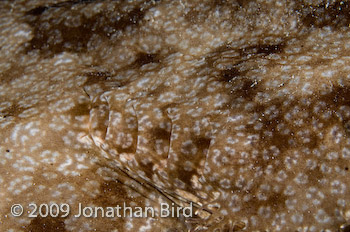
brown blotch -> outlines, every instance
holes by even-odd
[[[303,2],[298,6],[297,11],[302,15],[301,17],[303,24],[309,27],[316,27],[321,28],[327,26],[332,27],[336,29],[343,27],[348,27],[350,20],[350,6],[348,1],[341,1],[339,0],[332,3],[326,3],[320,4],[316,6]]]
[[[36,7],[26,12],[26,14],[31,15],[37,16],[42,14],[44,12],[50,8],[56,8],[68,6],[72,6],[77,4],[88,3],[96,2],[96,0],[74,0],[76,1],[70,0],[72,1],[66,1],[53,4],[52,4],[48,6],[43,5],[41,6]]]
[[[191,138],[193,145],[186,146],[182,146],[182,150],[183,149],[191,154],[183,154],[182,151],[180,157],[180,161],[178,161],[176,165],[178,168],[174,171],[173,175],[178,178],[183,182],[185,183],[185,187],[184,190],[185,190],[192,193],[196,195],[196,191],[192,188],[192,184],[191,180],[193,175],[195,175],[200,176],[202,171],[203,166],[199,163],[206,157],[208,150],[205,153],[205,150],[209,148],[211,141],[211,139],[206,137],[192,135]],[[189,170],[185,170],[184,163],[185,160],[190,160],[193,164],[194,169],[187,171]],[[191,150],[194,147],[198,148],[197,149],[197,153],[192,155]]]
[[[23,111],[27,109],[27,108],[22,107],[17,104],[14,104],[9,107],[1,111],[0,110],[0,115],[3,115],[4,119],[5,118],[8,116],[17,116],[23,112]]]
[[[204,150],[209,148],[211,141],[211,139],[210,138],[202,137],[194,137],[193,140],[194,144],[199,150],[200,151],[204,151]]]
[[[99,204],[104,207],[111,206],[111,204],[116,205],[114,204],[122,203],[126,201],[131,201],[133,200],[129,196],[124,188],[123,184],[116,180],[117,181],[109,181],[103,182],[100,186],[100,190],[101,194],[96,198]]]
[[[59,232],[64,232],[66,231],[65,227],[64,218],[56,217],[58,218],[48,217],[41,217],[39,216],[33,219],[32,219],[29,225],[25,227],[25,231],[32,232],[52,231]]]
[[[130,205],[129,203],[137,200],[131,196],[126,190],[128,187],[121,182],[117,180],[112,180],[110,181],[103,181],[100,185],[99,191],[100,193],[94,200],[94,204],[101,207],[121,206],[122,208],[124,201],[129,207]],[[110,220],[104,225],[103,231],[111,231],[116,229],[120,230],[125,222],[125,218],[122,217],[117,220]],[[142,202],[137,202],[137,206],[142,207]],[[121,216],[123,211],[120,211]]]
[[[140,67],[146,64],[151,63],[158,63],[159,61],[158,55],[156,54],[140,53],[137,58],[134,62],[133,64],[139,67]]]
[[[0,83],[9,83],[14,80],[22,76],[24,72],[25,68],[19,64],[11,63],[10,68],[1,72],[0,73]]]
[[[146,177],[152,179],[154,173],[153,169],[154,165],[154,162],[150,161],[146,163],[141,161],[139,162],[138,163],[139,166],[138,169],[143,171],[145,173]]]
[[[238,68],[234,67],[230,67],[230,68],[223,70],[219,76],[218,80],[221,81],[226,82],[230,82],[235,78],[242,75],[242,74]]]
[[[120,153],[135,153],[136,148],[135,145],[135,141],[132,145],[126,148],[124,148],[121,146],[117,146],[116,148],[119,154]]]
[[[350,136],[350,121],[347,121],[344,125],[345,131],[348,136]]]
[[[246,207],[247,213],[249,213],[252,215],[257,215],[256,209],[260,207],[260,206],[264,206],[268,205],[272,206],[272,210],[275,212],[283,211],[285,207],[285,202],[287,198],[287,196],[282,193],[274,192],[270,190],[271,191],[264,191],[263,193],[259,190],[255,188],[254,188],[250,191],[257,194],[259,193],[263,194],[268,199],[264,200],[259,200],[257,196],[255,195],[253,196]]]
[[[268,165],[279,161],[282,159],[264,159],[261,152],[265,151],[270,154],[269,148],[274,146],[278,148],[279,152],[279,156],[283,156],[287,150],[294,149],[306,149],[310,151],[320,146],[322,140],[317,132],[314,131],[312,127],[309,128],[310,134],[304,136],[296,133],[302,129],[303,125],[311,125],[313,120],[317,120],[324,125],[324,130],[329,127],[341,123],[344,125],[344,131],[348,131],[348,125],[347,123],[350,119],[344,114],[336,114],[340,106],[350,106],[350,87],[334,87],[333,91],[325,95],[316,95],[308,107],[296,99],[290,100],[282,97],[264,104],[258,104],[251,109],[250,113],[258,117],[258,120],[251,124],[246,124],[246,132],[249,134],[259,134],[259,139],[252,145],[260,151],[257,161],[263,170]],[[320,116],[320,112],[313,112],[314,106],[321,101],[327,103],[324,107],[327,111],[331,112],[330,118],[324,119]],[[317,166],[316,168],[308,171],[309,181],[315,183],[324,176]],[[287,120],[284,116],[288,113],[291,113],[294,107],[298,107],[300,111],[295,114],[291,114],[291,119]],[[277,111],[272,114],[267,114],[266,109],[274,105]],[[298,125],[294,124],[297,119],[303,120],[303,124]],[[262,128],[254,128],[255,123],[262,123]],[[299,117],[305,113],[309,113],[307,117]],[[289,132],[285,135],[284,128],[288,128]],[[305,138],[309,138],[309,142],[305,142]],[[283,124],[286,126],[280,128],[278,127]]]
[[[251,1],[252,3],[252,0],[236,0],[237,4],[241,7],[243,8],[247,6],[247,4],[248,6]]]
[[[97,72],[88,72],[81,75],[88,77],[85,83],[83,84],[87,85],[90,85],[101,82],[106,81],[111,75],[111,73],[107,72],[95,71]]]
[[[317,100],[320,101],[324,101],[326,104],[326,108],[330,110],[332,112],[332,116],[331,119],[327,120],[327,123],[330,124],[338,123],[340,119],[341,120],[344,130],[345,134],[350,137],[350,117],[348,117],[344,114],[336,114],[336,111],[338,111],[340,106],[346,106],[350,107],[350,87],[348,86],[343,87],[339,86],[337,86],[329,93],[328,94],[319,96]]]
[[[262,129],[259,132],[263,147],[268,147],[273,145],[280,149],[281,152],[286,149],[294,148],[302,144],[298,139],[295,134],[295,131],[291,130],[288,134],[284,134],[278,129],[278,125],[284,123],[288,129],[294,128],[299,129],[294,126],[296,125],[291,125],[289,121],[285,120],[284,115],[288,112],[294,107],[298,105],[297,101],[288,102],[287,104],[282,104],[286,101],[283,98],[276,101],[272,101],[267,105],[261,105],[257,106],[254,110],[258,113],[260,121],[263,125]],[[271,105],[275,105],[278,113],[274,114],[272,119],[270,119],[271,115],[266,115],[265,110]],[[313,138],[310,138],[310,141],[309,145],[313,148],[317,146],[317,137]],[[272,132],[272,136],[263,133],[267,131]],[[248,128],[253,129],[254,125],[249,125]],[[299,113],[302,113],[305,109],[301,108]],[[308,144],[303,144],[305,146]],[[294,121],[292,118],[292,122]]]
[[[34,36],[26,46],[27,52],[38,49],[43,54],[47,56],[51,56],[65,51],[70,52],[86,52],[91,37],[97,35],[108,40],[113,32],[124,30],[126,27],[135,25],[143,19],[145,13],[143,9],[139,8],[134,9],[127,13],[122,13],[122,17],[118,18],[115,12],[100,12],[89,18],[84,15],[81,11],[72,9],[71,5],[76,2],[72,2],[49,7],[42,6],[27,12],[27,13],[23,20],[32,27]],[[79,15],[81,23],[77,26],[67,26],[65,23],[65,18],[58,20],[60,18],[63,11],[67,12],[71,11],[71,15]],[[59,40],[54,38],[56,32],[60,33]],[[47,21],[45,14],[52,14]]]
[[[153,136],[151,137],[155,139],[154,140],[160,139],[168,141],[170,141],[170,139],[171,133],[165,129],[159,127],[154,129],[153,129],[151,133]]]
[[[89,115],[90,113],[90,104],[88,103],[80,103],[82,104],[78,104],[73,107],[68,113],[74,116],[78,116]]]
[[[231,98],[243,98],[247,100],[252,100],[255,96],[257,94],[258,86],[256,81],[250,78],[246,77],[239,77],[231,80],[231,81],[233,88],[231,91]]]
[[[36,16],[40,15],[50,7],[44,6],[39,6],[37,7],[32,9],[26,12],[26,14]]]
[[[260,44],[247,47],[240,49],[239,51],[242,57],[245,57],[249,55],[267,55],[279,53],[283,52],[284,49],[286,45],[283,43],[280,43],[276,44]]]
[[[193,189],[191,180],[193,175],[199,175],[197,171],[197,170],[194,169],[190,171],[185,170],[183,166],[183,159],[182,161],[177,163],[176,166],[178,167],[173,174],[173,178],[171,176],[172,180],[174,178],[178,178],[180,180],[184,183],[185,183],[185,187],[182,189],[189,192],[195,195],[197,195],[197,193],[195,189]]]
[[[345,225],[345,226],[341,228],[341,232],[350,232],[350,225]]]
[[[319,183],[319,179],[320,180],[324,178],[324,175],[320,169],[320,167],[318,163],[316,167],[312,169],[306,170],[306,173],[308,177],[308,181],[311,183]]]

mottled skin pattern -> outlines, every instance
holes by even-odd
[[[257,231],[350,231],[350,33],[350,5],[348,1],[297,0],[293,1],[93,1],[0,1],[0,8],[0,211],[0,231]],[[11,204],[22,203],[27,211],[29,203],[51,203],[70,203],[73,210],[77,210],[78,204],[107,207],[126,202],[131,205],[156,207],[162,202],[175,203],[180,206],[188,206],[192,201],[196,214],[191,218],[75,218],[71,215],[64,217],[13,217],[10,213]]]

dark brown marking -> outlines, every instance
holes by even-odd
[[[8,116],[17,116],[23,112],[23,111],[27,109],[28,108],[25,108],[17,104],[14,104],[9,107],[1,111],[0,112],[1,115],[5,115],[2,117],[6,118]]]
[[[332,3],[324,3],[317,5],[311,5],[307,3],[299,1],[301,3],[298,7],[297,11],[300,12],[303,24],[309,27],[316,27],[321,28],[326,26],[330,26],[336,29],[343,27],[348,27],[350,20],[350,6],[348,1],[341,1],[339,0]]]
[[[125,190],[125,186],[123,186],[123,184],[116,180],[117,181],[107,181],[102,183],[100,187],[100,191],[101,193],[97,199],[100,205],[104,207],[110,206],[112,204],[123,203],[124,200],[130,201],[132,199],[128,197],[128,195],[126,191]]]
[[[332,92],[328,93],[329,94],[318,96],[318,100],[326,103],[326,108],[329,109],[332,115],[332,119],[327,121],[327,123],[335,123],[340,120],[342,122],[346,136],[350,136],[350,117],[349,117],[344,114],[340,113],[341,114],[336,114],[336,111],[338,111],[340,106],[346,106],[350,107],[350,87],[348,86],[340,87],[342,86],[337,86],[333,88]]]
[[[235,78],[242,75],[242,74],[239,70],[238,68],[234,67],[230,67],[230,68],[223,70],[220,75],[219,78],[220,81],[229,82],[230,82]]]
[[[347,225],[345,226],[341,229],[341,232],[350,232],[350,225]]]
[[[135,61],[134,64],[140,67],[141,66],[142,66],[149,63],[158,63],[159,61],[158,57],[157,59],[157,54],[140,53],[139,55],[138,53],[138,57]]]
[[[237,100],[241,98],[242,99],[244,99],[248,101],[252,101],[258,92],[259,83],[255,80],[247,77],[241,76],[231,79],[230,83],[232,84],[232,88],[230,91],[231,104],[234,105]]]
[[[316,167],[312,169],[306,170],[306,172],[308,176],[308,181],[312,183],[319,183],[319,179],[320,180],[324,178],[324,175],[320,169],[320,167],[318,163]]]
[[[242,57],[245,57],[249,55],[267,55],[279,53],[283,52],[283,48],[284,49],[286,45],[284,43],[280,43],[278,44],[260,44],[246,47],[239,50],[240,53]]]
[[[136,199],[131,197],[126,190],[128,187],[121,182],[117,180],[113,180],[109,181],[104,181],[100,183],[99,191],[100,193],[94,200],[94,204],[101,207],[120,206],[122,206],[125,201],[126,203],[135,201]],[[104,230],[107,231],[111,231],[113,230],[123,228],[123,224],[125,223],[125,217],[121,217],[116,220],[111,220],[106,223]],[[137,206],[142,207],[142,202],[136,201]]]
[[[106,81],[111,75],[111,73],[107,72],[95,71],[97,72],[89,72],[82,74],[82,75],[87,77],[87,81],[83,84],[86,85],[90,85],[101,82]]]
[[[33,219],[32,219],[29,225],[25,227],[25,231],[32,232],[52,231],[59,232],[66,232],[64,221],[64,218],[56,217],[58,218],[48,217],[41,217],[39,216]]]
[[[154,173],[153,169],[154,163],[150,161],[150,162],[145,163],[141,161],[141,162],[138,163],[139,167],[137,168],[145,172],[146,177],[152,179],[152,177]]]
[[[71,4],[67,4],[51,7],[40,7],[27,12],[27,16],[23,19],[34,29],[33,32],[34,36],[27,45],[27,52],[34,50],[39,49],[40,53],[50,56],[66,51],[71,52],[86,52],[88,47],[87,47],[91,37],[97,35],[104,39],[109,39],[112,33],[116,31],[122,31],[129,26],[137,25],[143,18],[145,13],[143,9],[139,8],[134,9],[127,13],[123,13],[121,18],[117,18],[115,12],[101,12],[89,18],[79,11],[70,8]],[[67,12],[71,12],[72,15],[80,15],[81,23],[75,27],[69,24],[65,24],[65,18],[58,20],[59,23],[56,22],[63,10]],[[44,16],[43,18],[44,12],[48,14],[56,14],[47,21]],[[61,11],[53,11],[58,8]],[[45,26],[49,23],[50,27]],[[62,38],[59,41],[58,38]]]
[[[347,121],[344,125],[345,131],[348,136],[350,136],[350,121]]]
[[[4,71],[0,73],[0,83],[9,83],[14,80],[20,77],[24,73],[25,67],[22,66],[18,63],[11,63],[10,68],[5,71],[4,69]]]
[[[251,1],[252,3],[252,0],[238,0],[236,1],[239,6],[243,8],[247,6],[247,4],[248,6]]]
[[[32,15],[36,16],[40,15],[44,12],[50,8],[54,8],[65,7],[70,6],[70,7],[77,4],[86,3],[92,3],[97,1],[99,0],[74,0],[76,1],[70,0],[72,1],[66,1],[53,4],[52,4],[48,6],[42,5],[32,9],[26,12],[27,15]]]
[[[69,115],[70,114],[74,116],[78,116],[89,115],[90,113],[90,104],[88,103],[82,103],[77,105],[76,105],[69,111]]]
[[[211,139],[210,138],[202,137],[195,137],[193,138],[194,144],[199,150],[199,152],[203,152],[204,150],[209,148],[211,141]]]
[[[205,150],[209,148],[212,139],[205,137],[201,136],[191,135],[190,139],[192,142],[192,144],[181,146],[181,150],[185,151],[185,153],[181,152],[179,161],[177,162],[176,166],[181,168],[177,168],[172,175],[178,178],[186,184],[184,190],[196,194],[196,190],[193,189],[191,180],[193,175],[199,176],[202,168],[200,163],[206,156]],[[195,168],[192,170],[186,170],[184,166],[184,161],[190,160]],[[198,149],[195,155],[191,152],[194,147]]]
[[[161,139],[168,141],[170,140],[171,133],[165,129],[161,128],[158,127],[158,128],[153,129],[151,133],[152,133],[154,140]]]
[[[27,14],[36,16],[40,15],[50,7],[44,6],[39,6],[37,7],[32,9],[27,12]]]
[[[118,153],[134,153],[135,151],[135,144],[133,144],[135,143],[131,144],[131,146],[124,148],[120,147],[122,146],[117,146],[117,149]]]

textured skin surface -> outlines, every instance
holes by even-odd
[[[350,55],[350,5],[347,1],[82,1],[0,1],[0,8],[0,170],[0,230],[29,231],[216,231],[349,231],[350,209]],[[10,216],[11,204],[47,203],[70,203],[73,210],[77,210],[78,204],[107,207],[126,202],[131,205],[156,207],[163,202],[186,206],[192,201],[197,214],[192,218],[75,218],[71,215],[64,218],[42,217],[34,218]]]

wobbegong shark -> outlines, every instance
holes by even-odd
[[[1,231],[279,231],[315,232],[320,231],[350,232],[350,1],[293,0],[205,1],[184,0],[172,1],[52,0],[48,1],[0,1],[0,225]],[[116,206],[156,209],[152,216],[137,212],[124,215],[114,214]],[[161,204],[166,204],[181,214],[161,217]],[[92,216],[87,211],[78,217],[82,206],[91,209],[99,208],[100,215]],[[105,210],[114,210],[111,218],[100,212]],[[190,207],[191,215],[187,217],[185,209]]]

